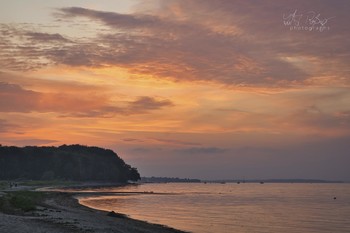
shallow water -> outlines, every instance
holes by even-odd
[[[145,194],[107,195],[80,198],[81,203],[93,208],[124,213],[133,218],[145,220],[153,223],[157,223],[196,233],[252,233],[256,232],[277,233],[298,233],[302,232],[315,233],[350,233],[350,184],[255,184],[249,183],[241,184],[229,183],[225,184],[183,183],[169,183],[167,184],[147,184],[117,188],[110,188],[87,190],[92,191],[111,192],[115,191],[138,192],[146,192]]]

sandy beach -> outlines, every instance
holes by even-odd
[[[150,223],[121,216],[116,215],[112,216],[108,216],[108,212],[96,210],[80,205],[74,197],[75,193],[54,192],[50,192],[45,199],[42,205],[38,206],[35,211],[31,211],[23,214],[10,214],[0,213],[0,232],[13,233],[48,233],[46,232],[55,233],[77,232],[116,233],[181,233],[181,231],[164,226]]]

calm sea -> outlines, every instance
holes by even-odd
[[[145,194],[127,194],[105,195],[80,198],[80,203],[93,208],[124,213],[133,218],[170,226],[179,229],[196,233],[282,233],[350,233],[350,184],[255,184],[251,183],[239,184],[232,183],[222,184],[205,184],[169,183],[167,184],[147,184],[117,188],[105,188],[92,191],[112,192],[116,191],[135,192],[145,192]]]

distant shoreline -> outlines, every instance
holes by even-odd
[[[267,183],[317,183],[322,184],[322,183],[326,184],[335,183],[347,183],[349,182],[341,181],[324,180],[314,179],[236,179],[228,180],[225,179],[221,180],[203,180],[202,183],[221,183],[225,182],[226,183],[238,183],[236,182],[245,183],[262,183],[260,182]]]
[[[275,178],[277,179],[247,179],[243,178],[239,179],[197,179],[190,178],[164,177],[157,177],[151,176],[153,177],[141,177],[140,183],[145,183],[224,183],[222,182],[229,183],[235,183],[239,182],[244,183],[262,183],[260,182],[269,183],[349,183],[350,181],[332,180],[315,179],[297,178],[281,179]]]

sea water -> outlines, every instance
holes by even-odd
[[[238,184],[234,183],[219,184],[215,183],[167,183],[165,184],[145,184],[114,188],[113,187],[100,189],[90,190],[102,192],[100,196],[85,196],[80,198],[80,203],[93,208],[127,214],[132,218],[138,219],[169,226],[175,228],[196,233],[280,233],[350,233],[350,184],[295,184],[267,183],[263,184],[249,183]],[[128,192],[124,194],[103,195],[103,192]]]

